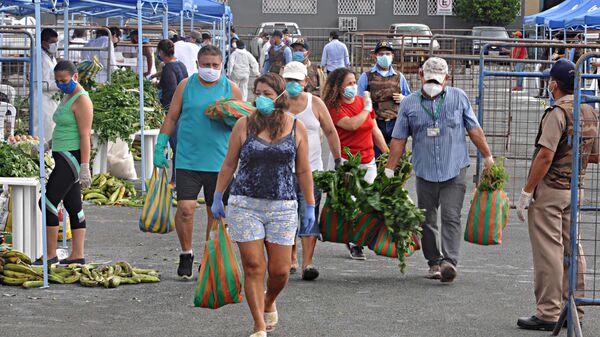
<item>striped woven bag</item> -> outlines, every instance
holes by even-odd
[[[168,182],[167,174],[165,169],[159,176],[158,168],[155,168],[151,179],[147,185],[148,191],[142,210],[139,226],[140,230],[147,232],[165,234],[175,230],[175,225],[172,207],[172,187]]]
[[[505,192],[501,190],[490,192],[476,190],[471,204],[464,236],[465,241],[481,245],[499,245],[502,241],[502,232],[507,223],[510,204],[509,199]]]
[[[240,303],[243,301],[242,296],[243,282],[240,268],[235,255],[232,242],[226,230],[222,220],[215,220],[212,225],[210,239],[206,242],[202,262],[195,293],[194,305],[198,307],[216,309],[228,304]]]

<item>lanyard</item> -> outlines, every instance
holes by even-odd
[[[441,110],[443,108],[445,101],[445,92],[443,92],[441,97],[435,110],[433,111],[427,108],[423,102],[423,98],[422,93],[419,93],[421,106],[426,113],[431,116],[431,117],[434,121],[438,121],[436,120],[439,119]]]

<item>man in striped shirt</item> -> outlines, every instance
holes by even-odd
[[[457,274],[456,266],[458,262],[459,249],[462,238],[461,231],[461,215],[467,183],[466,174],[471,161],[469,157],[465,134],[465,127],[470,138],[484,157],[485,169],[489,169],[494,161],[482,129],[463,90],[448,86],[448,67],[446,61],[440,58],[432,57],[425,62],[420,73],[422,89],[411,94],[402,101],[393,133],[390,156],[385,172],[388,177],[393,176],[397,163],[404,152],[408,136],[412,137],[412,151],[418,201],[418,207],[426,210],[426,218],[423,228],[422,248],[430,268],[427,277],[431,279],[439,279],[443,282],[452,282]],[[437,221],[438,208],[441,208],[441,251],[438,243],[439,231]]]

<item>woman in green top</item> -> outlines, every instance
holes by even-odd
[[[55,166],[49,178],[46,188],[47,255],[49,263],[54,264],[59,262],[56,253],[59,223],[57,208],[61,200],[69,215],[73,238],[71,255],[64,260],[60,260],[60,264],[85,263],[84,254],[84,245],[86,229],[85,215],[82,209],[81,188],[88,188],[91,184],[91,176],[89,166],[91,147],[91,131],[93,116],[93,105],[87,93],[78,82],[77,68],[71,61],[61,61],[55,66],[54,71],[57,86],[65,95],[53,115],[53,119],[56,125],[53,133],[52,144],[52,154],[55,162]]]

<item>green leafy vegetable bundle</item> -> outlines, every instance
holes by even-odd
[[[509,176],[506,172],[504,165],[505,158],[499,157],[489,170],[484,170],[481,177],[479,184],[477,187],[478,191],[483,192],[487,191],[488,192],[503,190],[507,182],[508,182]]]
[[[361,194],[364,187],[368,184],[363,180],[366,170],[360,167],[361,161],[360,153],[353,157],[348,148],[343,149],[348,156],[348,160],[336,171],[329,171],[316,173],[314,178],[316,184],[323,192],[327,193],[327,199],[331,208],[345,219],[353,219],[357,217],[359,208],[358,201],[356,196]]]
[[[102,142],[114,141],[118,139],[131,143],[129,136],[140,129],[139,116],[139,104],[140,100],[138,75],[129,69],[113,73],[111,83],[102,84],[89,92],[90,97],[94,105],[94,112],[93,129]],[[164,114],[158,96],[158,91],[150,81],[144,80],[144,104],[145,128],[158,128],[162,125]]]
[[[34,177],[39,176],[39,168],[38,163],[25,153],[18,147],[4,143],[0,143],[0,177]]]
[[[415,246],[414,238],[416,234],[420,238],[422,224],[425,220],[425,214],[424,210],[418,208],[410,198],[408,192],[404,187],[411,175],[412,171],[412,165],[410,161],[411,153],[406,153],[398,163],[395,169],[395,177],[389,178],[383,173],[388,160],[388,154],[381,155],[378,160],[378,173],[374,183],[363,189],[363,193],[359,197],[359,202],[362,212],[373,214],[380,214],[384,220],[385,225],[392,237],[392,240],[396,246],[400,270],[403,273],[406,267],[405,256],[412,254],[412,247]]]

